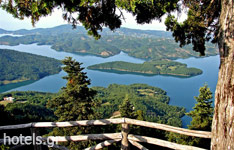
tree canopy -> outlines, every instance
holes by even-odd
[[[192,120],[188,126],[189,129],[194,130],[211,131],[211,127],[213,114],[212,99],[213,97],[209,87],[205,84],[204,86],[199,89],[199,95],[197,98],[196,96],[194,97],[198,103],[192,108],[195,109],[185,114],[192,118]],[[181,135],[173,133],[170,133],[167,135],[169,140],[172,141],[182,144],[191,145],[208,149],[210,148],[210,139],[207,139],[194,137],[183,135]]]
[[[48,101],[47,106],[52,109],[55,110],[54,113],[58,118],[57,122],[58,121],[64,121],[85,120],[89,120],[96,119],[95,117],[97,116],[95,110],[96,103],[94,99],[95,93],[97,92],[88,87],[90,85],[90,81],[83,70],[84,69],[81,65],[81,63],[77,62],[70,57],[68,57],[62,61],[65,66],[63,66],[63,70],[68,74],[64,77],[67,81],[66,87],[61,88],[61,93],[55,98]],[[49,134],[54,135],[75,135],[84,134],[89,132],[91,127],[75,127],[71,128],[64,128],[62,129],[56,128]],[[87,142],[82,142],[77,145],[73,142],[68,143],[70,149],[82,149],[87,146]]]
[[[212,42],[218,42],[221,61],[219,74],[219,78],[216,89],[215,106],[216,104],[212,125],[212,138],[211,149],[234,149],[234,145],[233,141],[234,137],[234,126],[233,122],[234,110],[234,103],[233,99],[234,95],[234,39],[234,5],[232,0],[160,0],[78,0],[77,1],[71,0],[50,0],[52,1],[44,0],[8,0],[4,1],[0,0],[0,8],[2,8],[17,18],[31,17],[33,25],[43,16],[46,16],[52,13],[54,8],[59,8],[63,10],[63,18],[74,25],[75,27],[79,21],[87,29],[89,34],[94,36],[97,38],[101,38],[97,31],[101,31],[103,27],[107,27],[113,30],[121,26],[121,18],[123,18],[122,10],[125,10],[135,16],[138,24],[148,23],[156,19],[160,20],[163,15],[167,14],[169,16],[166,20],[167,29],[173,32],[173,36],[177,42],[180,42],[180,46],[183,46],[189,43],[193,43],[193,49],[203,55],[205,54],[205,42],[212,39]],[[174,11],[180,12],[186,9],[188,17],[184,22],[179,23],[173,15]]]
[[[220,0],[212,1],[182,0],[129,0],[131,1],[123,0],[79,0],[75,1],[71,0],[54,0],[50,1],[46,0],[20,0],[14,1],[10,0],[4,1],[0,0],[0,7],[12,14],[15,18],[23,19],[26,17],[31,17],[33,26],[41,17],[51,14],[56,7],[63,10],[63,18],[74,26],[80,23],[87,29],[89,34],[97,38],[101,38],[99,33],[105,26],[113,30],[114,30],[120,27],[124,19],[123,10],[124,10],[136,17],[136,21],[140,24],[149,23],[153,20],[161,20],[161,17],[165,14],[169,16],[166,20],[167,29],[172,31],[176,41],[180,42],[180,46],[192,43],[194,51],[199,51],[203,56],[205,48],[205,41],[207,41],[214,37],[213,42],[216,42],[216,38],[218,35],[218,19],[221,9]],[[173,14],[176,11],[180,13],[188,8],[187,12],[188,18],[183,23],[179,23]]]

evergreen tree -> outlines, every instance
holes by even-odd
[[[165,24],[166,24],[168,30],[172,31],[176,42],[180,42],[180,47],[189,44],[193,44],[193,49],[203,55],[205,54],[205,43],[211,39],[213,42],[218,44],[221,62],[220,65],[219,77],[216,89],[215,104],[216,106],[212,126],[212,149],[234,149],[234,129],[233,119],[234,115],[233,111],[234,83],[234,42],[233,38],[234,28],[234,4],[232,0],[158,0],[97,0],[93,1],[87,0],[80,0],[76,1],[72,0],[43,0],[37,1],[19,0],[0,0],[0,7],[13,15],[14,17],[22,19],[30,17],[33,25],[42,17],[51,14],[55,8],[62,8],[63,12],[63,18],[75,26],[80,22],[87,29],[89,34],[93,35],[97,38],[101,38],[97,31],[101,31],[105,26],[113,30],[121,26],[123,14],[121,11],[125,10],[135,16],[137,23],[141,24],[150,22],[156,19],[161,20],[163,15],[168,14]],[[181,23],[172,15],[176,11],[180,13],[182,10],[186,10],[188,17]],[[76,18],[73,14],[78,15]]]
[[[122,106],[121,104],[119,108],[121,115],[121,117],[123,117],[135,119],[137,118],[137,115],[134,109],[134,107],[129,100],[128,95],[126,95],[126,96],[122,104]]]
[[[212,119],[213,115],[212,98],[213,98],[212,93],[207,85],[205,85],[199,89],[200,94],[199,95],[198,97],[195,97],[197,104],[194,105],[196,106],[192,108],[195,110],[193,110],[188,113],[185,114],[191,117],[192,117],[191,125],[188,126],[188,128],[194,130],[198,130],[211,131]]]
[[[58,121],[67,121],[86,120],[95,119],[96,115],[94,111],[94,107],[96,106],[94,99],[96,92],[88,87],[90,85],[90,81],[86,75],[83,71],[84,68],[81,67],[81,63],[77,62],[70,57],[68,57],[62,61],[64,65],[63,69],[68,75],[64,77],[67,81],[66,87],[63,87],[60,93],[57,97],[53,99],[48,102],[48,107],[49,107],[55,110],[54,114],[58,117]],[[70,136],[72,135],[87,134],[92,132],[90,127],[72,127],[70,128],[56,128],[49,134],[52,135]],[[69,146],[69,149],[82,149],[89,146],[90,142],[80,142],[78,143],[70,142],[65,146]]]
[[[212,98],[212,93],[208,87],[207,85],[204,86],[199,89],[199,91],[200,93],[198,97],[195,97],[197,104],[194,105],[196,106],[192,108],[195,109],[186,114],[187,115],[191,117],[192,117],[191,125],[188,126],[188,128],[192,130],[196,130],[211,131],[212,120],[213,116]],[[205,148],[208,149],[210,148],[210,139],[206,139],[190,137],[190,139],[186,142],[190,145],[192,145]]]
[[[187,115],[191,117],[192,117],[191,125],[188,125],[188,128],[192,130],[198,130],[207,131],[211,131],[212,119],[213,115],[212,98],[212,92],[211,92],[209,87],[205,84],[204,86],[199,89],[199,96],[197,97],[193,97],[196,99],[197,103],[193,109],[195,109],[185,114]],[[173,141],[181,144],[197,146],[198,147],[202,147],[208,149],[210,148],[210,139],[205,139],[192,137],[190,136],[180,135],[172,133],[170,133],[168,137],[169,139],[169,141]]]

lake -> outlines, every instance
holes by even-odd
[[[200,87],[207,83],[213,93],[214,93],[218,77],[219,60],[219,56],[210,56],[212,57],[198,58],[179,59],[175,60],[182,63],[186,63],[189,67],[195,67],[203,70],[203,74],[196,76],[188,78],[183,78],[171,76],[155,75],[157,76],[146,76],[134,74],[128,74],[110,73],[104,72],[85,69],[89,78],[91,79],[91,86],[102,86],[106,87],[110,84],[115,83],[120,84],[124,84],[143,83],[161,88],[167,92],[168,96],[170,96],[170,104],[173,105],[185,107],[186,111],[190,111],[194,106],[196,102],[193,96],[198,96]],[[21,44],[17,46],[10,46],[0,45],[0,48],[5,49],[11,49],[19,51],[24,52],[55,58],[61,60],[68,56],[72,57],[78,61],[83,63],[82,67],[86,67],[91,65],[96,64],[113,61],[124,61],[136,63],[143,63],[144,60],[131,57],[126,54],[122,52],[119,54],[111,57],[105,58],[95,56],[74,54],[70,53],[63,52],[59,52],[52,49],[51,50],[51,46],[45,45],[40,46],[36,44],[25,45]],[[58,92],[63,85],[64,87],[67,82],[61,78],[66,75],[62,70],[59,74],[48,76],[41,79],[37,81],[28,81],[20,83],[3,86],[0,87],[0,92],[13,91],[13,90],[26,91],[28,90],[33,91],[54,92]],[[189,117],[186,116],[182,118],[183,123],[183,127],[185,127],[189,124],[191,120]]]

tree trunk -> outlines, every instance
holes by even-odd
[[[129,126],[128,124],[122,124],[122,137],[121,146],[121,150],[130,150],[130,146],[128,140]]]
[[[233,0],[222,0],[221,3],[222,3],[221,7],[222,7],[221,13],[219,21],[220,25],[219,40],[218,46],[219,44],[220,58],[220,68],[218,81],[215,94],[215,109],[212,126],[212,133],[211,150],[234,150],[234,7]]]

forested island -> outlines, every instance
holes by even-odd
[[[163,60],[161,61],[153,61],[145,62],[142,64],[132,63],[120,61],[117,61],[104,63],[93,65],[88,67],[88,69],[105,71],[112,72],[119,71],[123,73],[137,73],[147,75],[169,75],[174,76],[189,77],[197,75],[202,74],[202,70],[195,68],[187,68],[187,65],[182,63],[177,62],[168,60]]]
[[[103,57],[107,57],[115,55],[122,51],[133,57],[145,59],[158,60],[165,59],[169,59],[173,60],[178,58],[199,57],[199,54],[193,51],[191,45],[181,48],[173,39],[170,32],[160,31],[139,30],[135,29],[121,28],[113,32],[105,28],[101,34],[103,38],[96,40],[92,37],[88,36],[84,28],[79,26],[73,31],[71,26],[67,25],[63,25],[52,28],[40,29],[29,30],[7,31],[1,33],[21,34],[25,36],[20,37],[4,36],[0,38],[0,44],[5,45],[9,45],[28,44],[37,43],[40,45],[52,45],[52,48],[58,51],[62,51],[75,53],[90,54],[99,56]],[[206,43],[206,56],[217,55],[218,51],[216,47],[210,43]]]
[[[15,50],[0,49],[0,85],[4,85],[7,84],[20,82],[30,80],[37,80],[49,75],[56,74],[60,72],[61,70],[61,63],[60,61],[55,59],[37,55],[14,51]]]

